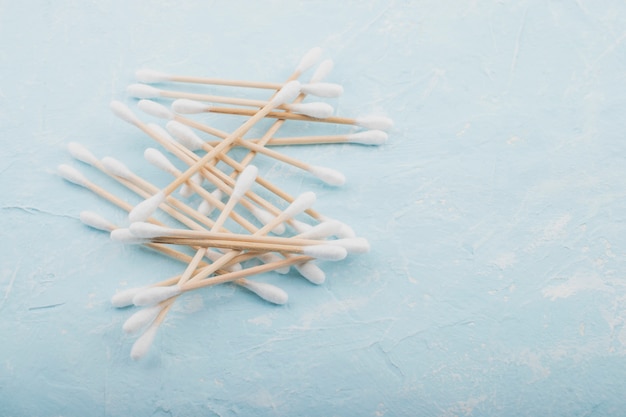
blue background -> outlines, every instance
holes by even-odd
[[[336,416],[621,415],[624,409],[626,336],[625,217],[626,3],[619,1],[254,1],[83,1],[0,1],[0,411],[3,416],[251,415],[266,416]],[[119,288],[151,283],[180,272],[181,265],[140,248],[120,245],[79,222],[81,210],[94,210],[123,225],[126,215],[83,189],[55,176],[56,165],[69,162],[98,184],[138,203],[98,172],[70,159],[64,145],[78,141],[100,157],[112,155],[161,186],[170,180],[143,161],[142,149],[153,145],[147,137],[110,114],[108,102],[116,98],[135,105],[124,93],[136,69],[147,67],[171,73],[272,81],[287,79],[302,55],[315,45],[337,64],[328,79],[345,87],[342,98],[328,100],[340,115],[384,114],[395,120],[388,144],[377,148],[342,145],[304,147],[285,151],[308,162],[338,168],[349,178],[344,188],[326,187],[290,167],[259,157],[260,172],[293,192],[316,191],[318,211],[345,221],[372,243],[372,253],[322,265],[328,280],[319,288],[293,275],[261,277],[289,291],[290,304],[276,308],[231,285],[188,294],[179,301],[160,330],[150,355],[139,363],[128,358],[134,338],[124,335],[120,326],[132,312],[111,308],[109,298]],[[347,127],[287,124],[283,134],[347,132]],[[227,129],[238,125],[240,118],[207,117]]]

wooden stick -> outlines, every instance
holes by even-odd
[[[322,119],[315,118],[295,113],[271,111],[265,117],[283,120],[293,120],[309,122],[318,122],[336,124],[353,125],[357,125],[357,119],[344,117],[332,116]],[[228,107],[207,106],[205,112],[236,115],[247,116],[254,114],[254,110],[238,108]]]
[[[204,102],[209,102],[234,105],[241,106],[261,108],[265,106],[268,102],[263,100],[259,100],[233,97],[193,93],[169,90],[158,90],[158,96],[175,99],[186,99]],[[293,111],[295,108],[290,104],[283,104],[275,107],[278,109]]]
[[[222,131],[188,118],[176,114],[175,120],[188,126],[220,138],[226,137],[226,133]],[[257,179],[257,183],[276,195],[289,203],[293,202],[295,198],[270,182],[259,176]],[[253,159],[247,157],[240,163],[234,160],[224,153],[220,155],[220,159],[238,171],[241,172],[249,162],[248,159]],[[322,222],[322,215],[318,212],[312,209],[304,211],[313,218]],[[204,149],[209,152],[215,148],[205,141]],[[278,209],[271,209],[266,206],[264,207],[276,214]],[[263,137],[256,142],[260,145],[263,143]],[[252,195],[247,193],[246,195],[251,199]],[[273,132],[269,138],[273,137]],[[278,128],[273,129],[278,131]]]

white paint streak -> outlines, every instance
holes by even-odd
[[[611,291],[612,289],[606,285],[604,281],[596,273],[585,273],[579,272],[562,284],[545,288],[542,292],[544,297],[549,298],[553,301],[559,298],[567,298],[576,294],[582,291]]]

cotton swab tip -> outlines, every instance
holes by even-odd
[[[355,122],[356,125],[370,129],[381,130],[385,131],[391,129],[393,126],[393,122],[390,118],[382,116],[365,116],[356,119]]]
[[[144,99],[156,98],[160,97],[160,89],[144,84],[132,84],[127,87],[127,91],[128,95],[135,98]]]
[[[110,108],[114,114],[121,119],[129,123],[137,126],[142,124],[141,123],[140,119],[130,110],[128,106],[123,103],[115,100],[110,102]]]
[[[157,225],[151,223],[143,222],[135,222],[130,224],[129,229],[132,234],[137,238],[150,239],[157,237],[166,236],[170,236],[175,233],[175,230]]]
[[[341,222],[330,220],[332,221],[324,221],[304,232],[298,234],[297,237],[301,239],[320,239],[332,236],[338,233],[341,227]]]
[[[158,207],[161,204],[165,201],[166,195],[161,191],[135,206],[130,212],[128,217],[131,222],[136,222],[143,221],[147,220]]]
[[[135,72],[135,77],[139,82],[146,83],[156,83],[166,81],[170,79],[169,75],[165,73],[149,69],[140,69]]]
[[[323,49],[319,47],[314,47],[307,52],[302,58],[296,68],[296,72],[300,73],[304,72],[310,68],[318,62],[323,51]]]
[[[234,187],[232,192],[231,197],[238,200],[242,198],[245,193],[251,188],[255,181],[257,177],[258,173],[258,168],[253,165],[249,165],[238,175],[237,181]]]
[[[93,165],[98,164],[98,159],[84,146],[76,142],[71,142],[67,144],[67,148],[70,153],[72,157],[89,165]]]
[[[328,83],[317,82],[315,83],[303,84],[301,87],[301,92],[304,94],[311,95],[319,97],[332,98],[340,97],[343,93],[343,88],[340,84]]]
[[[111,299],[111,303],[114,307],[119,308],[128,307],[126,306],[134,305],[132,301],[135,295],[145,288],[138,287],[136,288],[131,288],[117,292]]]
[[[347,251],[344,247],[325,244],[320,245],[304,246],[302,250],[303,254],[318,259],[333,261],[337,261],[345,259],[347,255]]]
[[[196,114],[205,112],[211,107],[204,103],[197,101],[186,99],[176,99],[171,105],[172,110],[177,113],[182,114]]]
[[[164,119],[171,120],[175,118],[175,114],[171,110],[164,106],[154,101],[150,100],[143,99],[138,102],[137,106],[145,113],[155,117]]]
[[[153,323],[144,333],[143,335],[136,340],[131,349],[130,355],[132,359],[136,361],[142,359],[148,352],[155,338],[156,334],[158,330],[158,326]]]
[[[297,80],[293,80],[284,85],[276,94],[271,100],[271,104],[274,106],[278,106],[292,101],[300,94],[301,84]]]
[[[347,135],[348,142],[366,145],[381,145],[387,142],[388,137],[387,133],[381,130],[369,130],[367,131],[359,132]]]
[[[137,306],[151,306],[159,303],[165,300],[178,295],[181,293],[181,288],[177,285],[173,285],[175,286],[151,287],[147,288],[137,293],[133,299],[133,304]]]
[[[166,126],[167,131],[171,134],[184,146],[193,151],[199,150],[203,149],[204,145],[204,141],[196,135],[191,128],[177,121],[173,120],[167,123]]]
[[[65,164],[60,164],[57,169],[58,174],[63,178],[68,181],[81,186],[86,187],[89,182],[85,176],[81,172],[74,168],[70,166]]]
[[[106,171],[115,176],[121,177],[125,179],[131,179],[134,175],[132,171],[123,164],[123,163],[116,159],[111,157],[104,157],[101,161]]]
[[[310,208],[314,204],[316,200],[316,196],[314,192],[309,191],[301,194],[283,211],[282,215],[287,218],[290,218],[295,216],[301,212],[306,210]]]
[[[150,163],[158,168],[170,173],[174,175],[178,175],[178,170],[173,164],[163,153],[158,150],[154,148],[146,148],[144,151],[144,158]]]
[[[293,104],[289,105],[289,110],[293,112],[302,114],[311,117],[319,119],[324,119],[329,117],[334,113],[334,108],[330,105],[326,103],[320,102],[313,103],[303,103]]]
[[[295,269],[305,278],[312,283],[316,285],[320,285],[324,283],[326,277],[324,271],[312,261],[311,261],[295,265]]]
[[[349,254],[361,254],[369,252],[370,248],[370,245],[367,239],[359,237],[352,238],[347,238],[335,240],[328,241],[328,244],[341,246],[346,249]]]
[[[334,67],[334,62],[330,59],[326,59],[320,63],[310,80],[310,83],[314,83],[319,82],[326,78],[330,73]]]
[[[147,239],[141,238],[134,235],[129,229],[125,228],[118,228],[110,232],[110,236],[111,240],[125,244],[141,244],[149,242]]]
[[[274,304],[281,305],[287,303],[288,299],[288,295],[285,291],[280,288],[270,284],[266,283],[258,282],[247,280],[241,280],[244,281],[239,284],[244,287],[253,292],[265,300]]]
[[[90,227],[100,230],[110,232],[116,229],[115,225],[96,213],[91,211],[82,211],[79,215],[81,222]]]
[[[127,334],[136,334],[140,330],[154,321],[154,320],[162,309],[162,306],[157,305],[142,309],[130,316],[124,323],[122,327],[124,332]]]
[[[315,176],[324,182],[330,185],[335,186],[340,186],[345,184],[346,179],[344,175],[338,171],[330,168],[318,166],[311,166],[308,171]]]

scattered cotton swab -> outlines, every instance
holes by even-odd
[[[287,303],[289,295],[278,286],[253,279],[257,275],[272,272],[287,274],[291,266],[312,284],[321,285],[327,277],[317,262],[344,260],[347,255],[362,254],[370,250],[369,242],[356,234],[347,224],[331,219],[312,209],[317,197],[314,192],[303,192],[295,198],[259,174],[254,157],[271,158],[307,172],[328,185],[337,186],[345,184],[346,176],[333,168],[311,164],[268,146],[315,145],[339,143],[376,146],[387,142],[387,131],[393,127],[391,119],[378,115],[352,118],[334,115],[335,109],[329,104],[321,101],[303,102],[307,95],[332,98],[344,93],[341,85],[325,81],[335,65],[329,58],[318,65],[307,84],[296,80],[319,62],[322,49],[315,46],[303,56],[288,79],[281,83],[177,75],[143,68],[136,72],[137,83],[127,86],[127,95],[140,99],[135,105],[146,114],[167,121],[165,128],[157,124],[142,122],[124,102],[113,100],[109,106],[114,115],[139,129],[167,151],[167,155],[157,148],[148,146],[144,152],[145,160],[175,178],[167,185],[161,188],[140,177],[120,161],[111,157],[99,160],[81,144],[72,141],[66,146],[73,158],[99,170],[140,196],[144,200],[133,206],[91,181],[77,169],[63,163],[56,171],[63,179],[90,190],[128,212],[129,226],[119,227],[92,211],[81,211],[80,220],[89,227],[107,232],[112,240],[125,244],[140,244],[185,263],[187,268],[181,274],[149,285],[121,290],[112,296],[111,304],[118,308],[134,306],[141,307],[127,318],[121,329],[129,335],[140,334],[130,352],[131,359],[138,360],[146,356],[163,321],[178,297],[188,292],[230,282],[245,288],[270,303],[280,305]],[[263,100],[235,95],[210,95],[203,92],[182,91],[153,83],[172,83],[203,84],[272,90]],[[311,122],[338,125],[332,134],[286,137],[277,134],[283,123],[293,124]],[[192,118],[201,113],[247,118],[232,132],[224,132]],[[248,138],[248,132],[265,118],[275,119],[260,138]],[[247,149],[245,158],[231,151],[236,148]],[[342,125],[352,126],[352,131],[341,133]],[[172,100],[171,109],[160,103]],[[215,103],[220,103],[237,107],[218,107]],[[154,218],[150,217],[159,209],[163,210]],[[370,129],[354,132],[354,127]],[[198,134],[210,136],[207,140]]]

